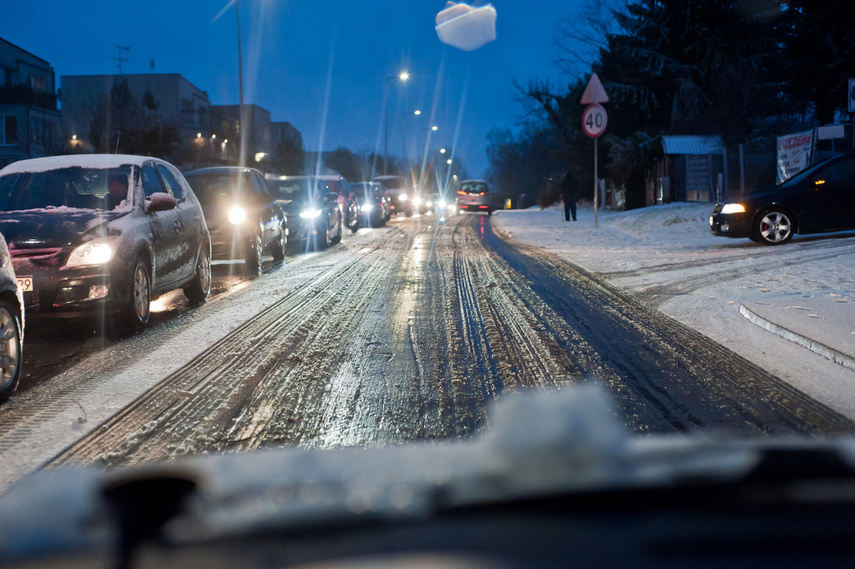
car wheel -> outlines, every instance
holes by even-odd
[[[330,245],[338,244],[342,239],[342,235],[343,235],[342,231],[341,223],[339,223],[337,232],[335,236],[330,240]]]
[[[287,238],[284,227],[280,227],[280,235],[278,239],[271,245],[271,255],[275,261],[281,261],[285,258],[287,246]]]
[[[793,237],[793,224],[789,215],[781,210],[775,209],[770,209],[764,211],[759,214],[755,223],[754,233],[760,243],[771,245],[779,245],[787,242]]]
[[[151,292],[151,271],[147,262],[139,257],[134,264],[129,295],[122,311],[119,315],[119,328],[118,332],[139,330],[147,325],[150,316]]]
[[[20,380],[22,365],[22,344],[20,323],[17,312],[7,300],[0,300],[0,401],[4,401],[12,395]]]
[[[193,280],[187,286],[183,288],[183,292],[192,305],[200,304],[205,302],[210,293],[212,278],[210,254],[210,246],[206,241],[201,248],[198,257]]]
[[[260,274],[262,263],[261,259],[262,251],[262,242],[260,233],[256,233],[253,237],[248,240],[245,258],[245,274],[252,276],[256,276]]]

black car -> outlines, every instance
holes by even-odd
[[[24,303],[21,282],[17,279],[12,265],[11,258],[5,238],[0,233],[0,402],[4,401],[12,395],[18,384],[21,374],[23,357],[24,317]]]
[[[195,170],[185,173],[186,179],[199,198],[211,236],[214,259],[245,259],[247,274],[258,274],[262,264],[262,255],[266,250],[277,262],[285,258],[288,236],[287,216],[279,204],[261,172],[252,168],[223,166]]]
[[[416,211],[415,195],[407,177],[395,175],[385,175],[381,176],[377,176],[372,180],[384,186],[385,194],[390,198],[390,209],[392,214],[399,213],[403,213],[408,217],[413,215]]]
[[[13,266],[19,282],[25,282],[24,299],[28,316],[43,313],[58,315],[115,314],[122,328],[140,328],[148,322],[152,297],[181,287],[192,303],[203,302],[209,294],[211,282],[210,239],[200,204],[179,171],[168,162],[148,157],[120,155],[74,155],[18,161],[0,170],[0,229],[8,242]]]
[[[375,228],[380,227],[388,220],[390,213],[388,208],[389,198],[385,194],[383,186],[375,182],[360,182],[351,184],[351,190],[355,195],[364,224]]]
[[[820,233],[855,229],[855,152],[850,152],[812,165],[776,187],[749,193],[737,201],[716,204],[710,222],[712,235],[731,237],[747,237],[762,244],[775,245],[786,243],[796,234]]]
[[[341,241],[342,235],[342,213],[337,200],[339,195],[331,192],[323,180],[315,176],[269,176],[268,181],[277,200],[287,212],[289,223],[289,229],[291,240],[324,249]]]

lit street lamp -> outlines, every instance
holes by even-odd
[[[416,110],[412,112],[403,113],[402,118],[402,157],[405,162],[407,157],[406,148],[406,139],[405,128],[406,120],[405,120],[407,116],[418,116],[422,113],[420,110]]]
[[[388,164],[388,117],[389,113],[388,94],[389,89],[388,86],[388,81],[392,79],[397,79],[405,83],[410,77],[408,72],[404,71],[397,75],[390,75],[386,77],[386,82],[384,92],[385,123],[384,132],[384,174],[387,174]]]

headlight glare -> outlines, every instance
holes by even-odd
[[[229,211],[229,219],[230,223],[237,225],[243,222],[246,218],[246,213],[244,209],[240,206],[233,206]]]
[[[318,209],[307,209],[300,212],[300,217],[304,219],[315,219],[321,215],[321,211]]]
[[[743,204],[736,203],[727,203],[721,208],[723,209],[719,212],[723,214],[744,213],[746,210]]]
[[[406,201],[408,200],[408,196],[409,195],[401,193],[403,194],[400,194],[399,199],[401,201]]]
[[[107,243],[103,241],[92,241],[79,246],[73,250],[66,264],[71,267],[90,266],[101,265],[107,263],[112,259],[114,252],[112,247]]]

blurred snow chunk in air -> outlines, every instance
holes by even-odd
[[[474,8],[465,3],[456,3],[449,1],[443,10],[436,15],[436,28],[439,39],[444,43],[463,50],[471,51],[482,46],[496,38],[495,24],[497,14],[491,3],[479,8]]]

